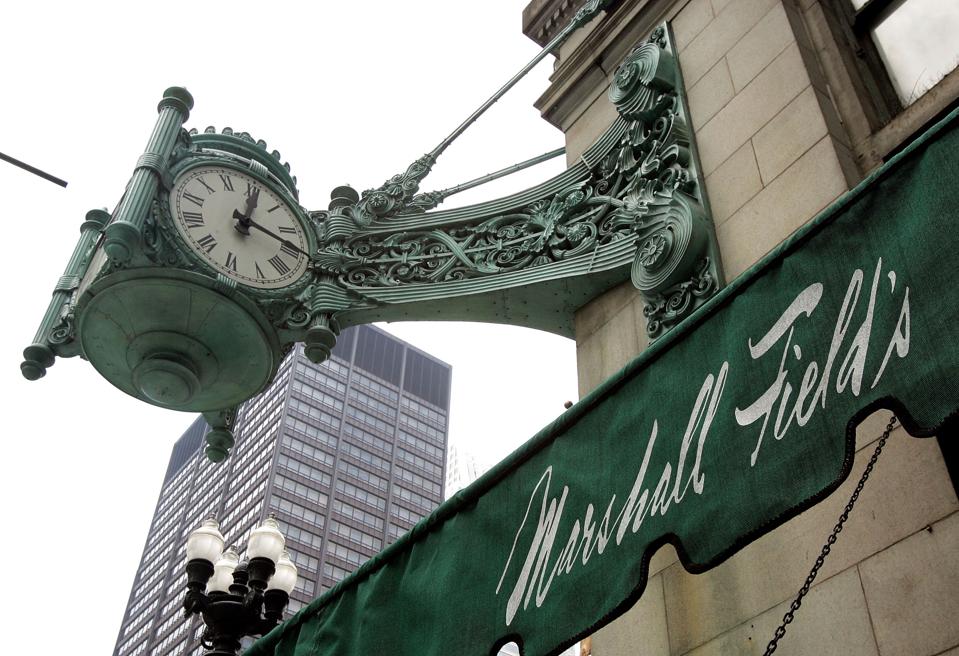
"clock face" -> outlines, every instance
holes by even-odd
[[[188,170],[176,180],[170,195],[171,208],[176,228],[189,247],[210,266],[241,284],[258,289],[278,289],[296,282],[307,271],[309,245],[304,226],[288,203],[254,176],[232,168],[213,166],[202,166]]]

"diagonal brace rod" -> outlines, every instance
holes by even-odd
[[[51,182],[65,188],[69,184],[65,181],[59,178],[19,160],[10,156],[0,152],[0,159]]]
[[[557,157],[565,153],[566,148],[562,147],[504,168],[443,190],[427,193],[426,195],[435,197],[439,200],[445,199],[457,193],[476,187]]]
[[[588,0],[565,28],[561,31],[523,68],[476,110],[458,127],[428,154],[434,159],[439,156],[445,149],[518,82],[541,61],[558,47],[577,29],[590,20],[612,0]]]

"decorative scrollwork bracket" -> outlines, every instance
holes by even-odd
[[[328,209],[302,216],[310,250],[302,276],[285,288],[247,288],[221,271],[214,275],[174,235],[167,184],[186,161],[241,161],[296,199],[296,182],[278,154],[245,133],[182,130],[193,99],[183,88],[167,89],[154,133],[114,214],[99,210],[90,213],[32,344],[24,352],[22,374],[31,381],[43,376],[56,358],[84,354],[112,383],[136,397],[161,406],[203,412],[212,429],[207,437],[209,458],[220,462],[230,453],[236,406],[269,384],[283,356],[298,342],[314,362],[329,357],[341,328],[362,323],[411,320],[481,321],[525,326],[573,337],[575,314],[582,306],[630,278],[644,298],[648,335],[654,339],[688,316],[723,284],[719,254],[699,166],[681,76],[666,25],[630,53],[615,74],[609,96],[620,116],[566,171],[541,184],[509,196],[455,209],[433,210],[446,196],[561,154],[557,150],[439,192],[418,191],[439,154],[522,77],[580,25],[603,10],[610,0],[591,0],[540,53],[434,149],[380,187],[360,194],[350,187],[334,188]]]
[[[623,213],[630,215],[637,238],[637,251],[631,269],[631,281],[644,297],[648,337],[654,339],[690,314],[723,285],[718,248],[702,179],[680,72],[665,25],[655,30],[647,42],[634,49],[617,69],[609,94],[621,117],[630,122],[623,136],[602,165],[603,177],[626,177]]]
[[[316,262],[328,275],[327,284],[338,284],[362,303],[331,306],[328,314],[342,326],[373,320],[442,318],[482,320],[525,325],[571,335],[573,313],[580,306],[629,276],[645,299],[648,336],[654,339],[690,314],[723,284],[719,255],[706,198],[679,69],[667,26],[663,25],[627,56],[615,75],[608,95],[620,117],[571,168],[548,182],[512,196],[454,210],[422,212],[422,208],[409,209],[418,187],[435,159],[428,155],[379,189],[362,195],[335,190],[330,212],[313,212],[322,238]]]

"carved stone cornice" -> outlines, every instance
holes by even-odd
[[[638,43],[666,18],[677,0],[623,0],[611,4],[607,9],[606,19],[598,22],[573,51],[560,60],[550,79],[550,85],[534,104],[544,119],[564,132],[593,101],[607,89],[609,78],[634,44]],[[532,9],[538,5],[534,1],[526,9]]]
[[[577,0],[533,0],[524,8],[522,16],[522,30],[524,34],[543,48],[561,29],[566,26],[580,5]]]

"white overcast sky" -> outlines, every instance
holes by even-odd
[[[248,131],[280,151],[298,176],[302,203],[309,209],[325,208],[332,187],[348,182],[359,190],[377,186],[441,140],[539,50],[520,32],[524,0],[373,2],[286,3],[282,2],[8,3],[4,10],[0,55],[3,92],[0,150],[69,181],[65,190],[0,161],[0,181],[7,308],[0,326],[4,448],[0,496],[5,527],[0,552],[7,569],[4,653],[111,653],[172,445],[194,416],[154,408],[125,396],[78,358],[58,361],[44,379],[30,383],[20,376],[21,351],[30,343],[88,209],[115,205],[149,136],[164,88],[185,85],[197,100],[187,127],[226,126]],[[454,365],[451,440],[489,462],[501,458],[561,412],[564,400],[575,400],[575,349],[570,339],[506,326],[448,324],[393,324],[385,328]],[[562,134],[541,120],[531,103],[546,87],[551,57],[443,156],[424,188],[443,188],[563,145]],[[561,170],[559,161],[505,187],[528,186]],[[486,187],[478,196],[502,195],[504,188]]]

